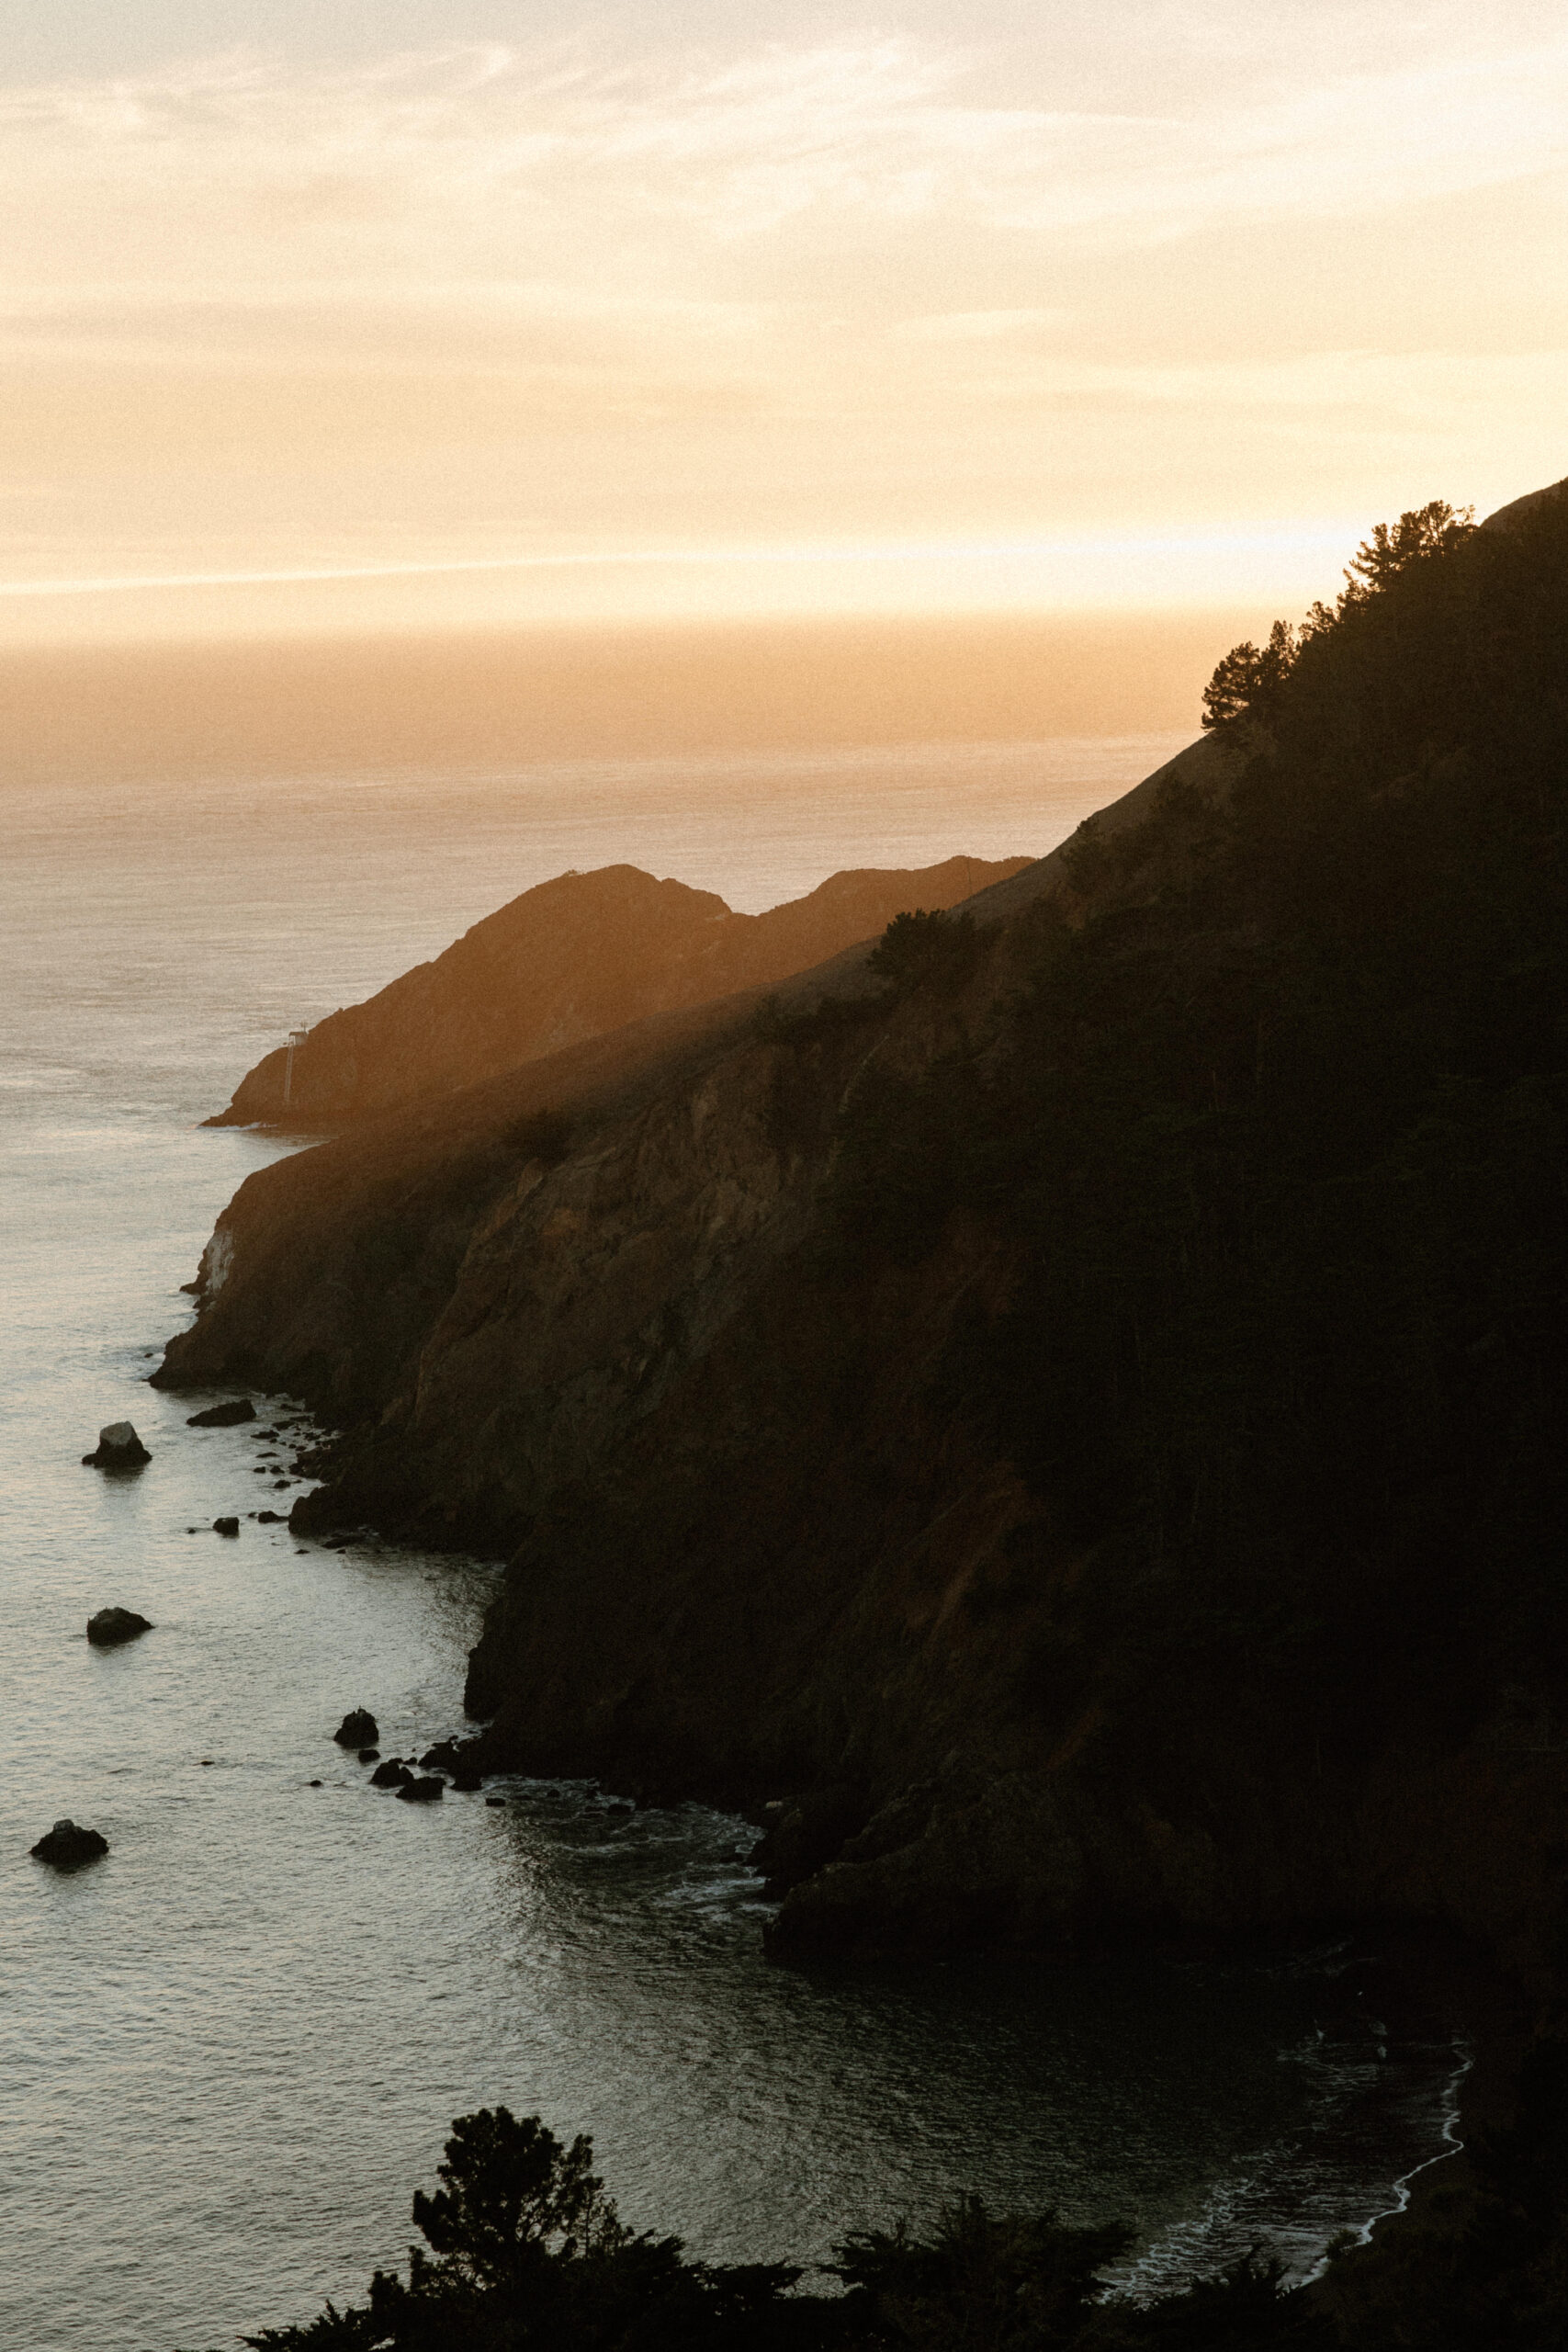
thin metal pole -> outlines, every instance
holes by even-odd
[[[283,1106],[286,1110],[290,1104],[292,1080],[296,1050],[304,1041],[309,1033],[303,1029],[289,1032],[283,1093]]]

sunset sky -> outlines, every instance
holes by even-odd
[[[1568,470],[1568,37],[1561,5],[1353,0],[890,0],[879,7],[491,0],[5,0],[0,62],[4,440],[0,642],[767,613],[1056,611],[1303,601],[1325,590],[1370,522],[1437,494],[1488,507]]]

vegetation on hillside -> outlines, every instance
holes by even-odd
[[[1142,2302],[1107,2288],[1105,2272],[1129,2250],[1133,2233],[1116,2223],[1076,2228],[1054,2214],[993,2217],[976,2198],[957,2199],[923,2238],[904,2226],[852,2235],[824,2270],[830,2292],[802,2291],[805,2270],[794,2265],[714,2266],[689,2257],[679,2239],[629,2232],[593,2171],[591,2142],[563,2143],[536,2118],[487,2109],[454,2121],[436,2192],[413,2196],[413,2219],[426,2247],[412,2247],[408,2276],[378,2272],[366,2301],[243,2339],[256,2352],[1560,2352],[1568,2255],[1568,2044],[1545,2043],[1527,2067],[1517,2120],[1465,2156],[1472,2178],[1464,2227],[1437,2238],[1412,2233],[1406,2258],[1353,2256],[1371,2274],[1341,2320],[1313,2289],[1285,2286],[1280,2266],[1253,2253],[1216,2276]]]
[[[518,2120],[503,2108],[457,2119],[439,2171],[443,2188],[413,2199],[413,2219],[430,2248],[412,2247],[408,2277],[378,2272],[366,2302],[244,2339],[257,2352],[1312,2352],[1333,2339],[1281,2282],[1278,2266],[1246,2258],[1222,2276],[1143,2306],[1107,2293],[1102,2274],[1133,2243],[1122,2226],[1070,2227],[1053,2213],[995,2219],[972,2197],[949,2208],[927,2240],[897,2228],[851,2236],[827,2268],[836,2292],[800,2293],[801,2267],[786,2265],[714,2266],[688,2257],[680,2240],[628,2231],[592,2170],[592,2143],[581,2137],[564,2146],[536,2116]]]
[[[1005,1309],[975,1315],[948,1353],[946,1399],[997,1437],[1041,1496],[1054,1543],[1095,1554],[1097,1599],[1154,1680],[1177,1649],[1194,1703],[1204,1680],[1285,1736],[1352,1756],[1399,1712],[1441,1744],[1464,1735],[1506,1685],[1550,1694],[1568,1668],[1568,1606],[1561,1560],[1568,1109],[1568,500],[1504,533],[1483,533],[1438,504],[1378,531],[1356,559],[1338,606],[1225,657],[1208,693],[1208,718],[1246,756],[1241,781],[1222,799],[1172,784],[1145,826],[1103,841],[1091,824],[1067,861],[1076,896],[1041,913],[1028,983],[999,1014],[988,1046],[957,1052],[917,1082],[866,1085],[848,1114],[840,1192],[847,1261],[919,1261],[963,1216],[1003,1242],[1014,1271]]]
[[[842,1110],[833,1246],[817,1268],[834,1297],[977,1233],[1009,1275],[959,1322],[938,1375],[938,1403],[1006,1453],[1039,1498],[1041,1532],[1021,1529],[1018,1593],[1063,1595],[1018,1680],[1042,1723],[1072,1721],[1073,1676],[1109,1696],[1106,1776],[1139,1746],[1198,1803],[1182,1738],[1214,1723],[1271,1760],[1269,1790],[1359,1770],[1392,1738],[1421,1755],[1456,1751],[1508,1707],[1559,1738],[1568,1676],[1568,1588],[1562,1559],[1568,1140],[1568,497],[1493,534],[1435,503],[1371,536],[1337,604],[1224,658],[1205,697],[1207,723],[1239,754],[1240,776],[1222,796],[1173,783],[1142,828],[1078,837],[1063,897],[1038,909],[1015,993],[985,1006],[993,942],[951,919],[903,917],[878,955],[884,997],[788,1019],[764,1007],[757,1034],[806,1047],[964,998],[964,1045],[913,1080],[874,1057]],[[838,2250],[834,2292],[814,2294],[794,2266],[725,2267],[621,2224],[588,2150],[499,2110],[458,2121],[406,2277],[378,2276],[365,2305],[251,2339],[258,2352],[1253,2352],[1346,2343],[1359,2352],[1553,2352],[1568,2298],[1568,2071],[1550,2044],[1532,2062],[1516,2124],[1468,2153],[1472,2221],[1373,2288],[1342,2336],[1321,2303],[1256,2262],[1142,2308],[1104,2290],[1122,2234],[955,2203],[931,2233],[869,2233]],[[1053,1587],[1027,1551],[1074,1567]]]

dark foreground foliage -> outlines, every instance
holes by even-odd
[[[408,2278],[378,2272],[366,2302],[243,2339],[256,2352],[1562,2352],[1568,2312],[1568,2043],[1546,2041],[1526,2064],[1516,2121],[1466,2153],[1473,2185],[1462,2225],[1438,2239],[1419,2237],[1380,2276],[1375,2254],[1370,2285],[1340,2324],[1311,2288],[1285,2288],[1278,2264],[1247,2256],[1218,2276],[1142,2304],[1107,2290],[1104,2274],[1133,2243],[1122,2226],[1073,2227],[1053,2213],[994,2217],[973,2197],[949,2207],[926,2239],[897,2228],[852,2235],[827,2269],[839,2292],[801,2291],[802,2268],[787,2265],[716,2266],[689,2259],[679,2239],[628,2232],[592,2171],[592,2143],[581,2137],[566,2146],[539,2121],[498,2108],[456,2120],[434,2195],[415,2194],[412,2215],[429,2248],[412,2247]]]
[[[1224,2275],[1144,2308],[1106,2293],[1101,2274],[1132,2243],[1122,2227],[1074,2228],[1052,2214],[993,2219],[975,2198],[951,2207],[924,2241],[898,2229],[852,2236],[829,2268],[841,2291],[822,2295],[798,2291],[803,2271],[793,2266],[713,2266],[688,2258],[679,2239],[628,2232],[592,2169],[592,2144],[581,2137],[566,2147],[540,2121],[499,2108],[456,2120],[434,2196],[415,2193],[412,2215],[430,2249],[412,2248],[408,2278],[378,2272],[367,2302],[244,2339],[257,2352],[1308,2352],[1334,2341],[1269,2264],[1245,2259]]]

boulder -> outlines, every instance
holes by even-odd
[[[86,1633],[89,1643],[100,1646],[113,1646],[128,1642],[152,1629],[152,1623],[140,1613],[118,1607],[106,1607],[88,1619]]]
[[[187,1426],[194,1428],[213,1428],[233,1426],[254,1419],[256,1416],[254,1403],[248,1397],[226,1401],[187,1418]]]
[[[415,1777],[401,1758],[392,1758],[381,1761],[370,1776],[370,1785],[378,1788],[400,1788]]]
[[[78,1826],[68,1817],[56,1821],[51,1829],[29,1849],[31,1856],[62,1870],[75,1869],[107,1853],[107,1840],[97,1831]]]
[[[445,1792],[446,1783],[441,1778],[410,1776],[399,1788],[397,1792],[400,1800],[415,1803],[431,1802],[442,1798]]]
[[[378,1745],[379,1736],[378,1724],[372,1713],[361,1707],[348,1713],[333,1736],[341,1747],[358,1748]]]
[[[358,1750],[358,1761],[362,1764],[372,1764],[379,1761],[379,1748],[372,1746],[365,1746]]]
[[[284,1515],[271,1510],[261,1510],[255,1515],[258,1524],[269,1524],[283,1523]]]
[[[482,1786],[481,1776],[479,1772],[468,1768],[461,1768],[454,1771],[451,1783],[455,1791],[465,1792],[476,1792]]]
[[[130,1421],[122,1421],[101,1428],[97,1446],[94,1452],[82,1457],[84,1464],[109,1469],[141,1467],[152,1458]]]
[[[216,1519],[212,1523],[212,1530],[224,1537],[237,1537],[240,1531],[240,1522],[237,1516],[223,1516]]]

